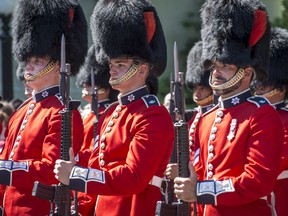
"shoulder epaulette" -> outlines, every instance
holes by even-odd
[[[155,95],[145,95],[147,96],[143,96],[142,99],[146,105],[147,107],[148,109],[148,107],[156,105],[156,106],[160,106],[161,104],[158,99]]]
[[[256,104],[258,108],[259,107],[263,105],[271,105],[269,101],[264,97],[260,96],[252,96],[248,98],[247,97],[247,101],[248,101],[255,104],[255,106]]]
[[[60,102],[64,107],[64,104],[62,100],[62,97],[60,93],[57,93],[55,96]]]

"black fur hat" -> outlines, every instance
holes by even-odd
[[[270,54],[270,62],[269,73],[269,77],[267,82],[275,86],[276,87],[280,87],[283,85],[288,85],[288,64],[288,51],[288,32],[286,29],[278,28],[273,28],[271,32]]]
[[[13,14],[12,25],[13,49],[14,54],[17,61],[24,62],[30,57],[34,56],[41,57],[49,56],[54,60],[60,60],[61,40],[62,33],[65,35],[66,43],[66,62],[71,64],[71,72],[74,76],[78,71],[83,62],[88,49],[87,44],[87,23],[82,9],[77,0],[55,0],[51,1],[45,0],[18,0]]]
[[[84,84],[91,86],[91,71],[92,69],[94,73],[94,77],[95,85],[96,85],[102,88],[110,88],[109,80],[110,76],[109,71],[109,66],[106,62],[106,64],[100,64],[96,61],[95,52],[95,47],[93,44],[89,49],[83,66],[81,68],[79,74],[77,74],[76,81],[76,85],[79,87],[83,87]]]
[[[213,61],[219,61],[223,63],[236,65],[239,67],[253,66],[256,73],[256,78],[262,80],[266,78],[268,73],[269,61],[270,25],[264,4],[257,0],[206,0],[201,9],[201,14],[202,24],[201,35],[203,43],[203,61],[205,66],[207,66]]]
[[[94,44],[97,44],[96,51],[96,57],[98,61],[108,58],[123,57],[133,57],[141,59],[151,64],[152,66],[151,72],[156,76],[160,76],[165,70],[167,61],[167,54],[165,37],[163,32],[161,23],[154,7],[148,0],[99,0],[96,5],[90,21],[92,36]]]
[[[157,95],[159,87],[158,80],[158,78],[152,74],[149,74],[148,78],[146,80],[146,84],[150,95],[151,94]]]
[[[210,70],[203,67],[202,60],[201,55],[202,57],[202,41],[199,41],[195,43],[195,44],[189,52],[187,59],[186,83],[186,86],[192,90],[196,85],[200,85],[211,88],[209,84],[209,82]]]
[[[109,82],[110,77],[109,70],[109,66],[107,62],[99,63],[96,61],[95,52],[95,45],[92,45],[89,49],[84,63],[76,77],[76,85],[79,87],[83,87],[85,83],[86,85],[90,86],[92,85],[91,74],[91,70],[93,70],[94,76],[94,83],[100,88],[110,89],[109,98],[112,102],[113,101],[117,100],[117,95],[120,93],[116,90],[112,89],[112,88]]]

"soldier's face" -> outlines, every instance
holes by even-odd
[[[237,71],[237,66],[228,64],[223,64],[219,62],[214,62],[211,69],[212,70],[211,74],[212,82],[213,85],[220,85],[226,82],[232,78],[235,74]]]
[[[29,58],[26,65],[25,76],[32,76],[36,74],[40,71],[48,64],[49,60],[50,59],[45,58],[41,58],[34,57],[30,58]]]
[[[227,82],[231,79],[233,79],[234,75],[236,74],[238,69],[236,65],[224,64],[223,64],[219,62],[214,62],[211,69],[211,82],[214,86],[221,85]],[[240,81],[233,85],[228,88],[224,89],[217,90],[213,90],[214,94],[218,96],[225,95],[227,95],[234,92],[236,90],[242,85],[242,80],[240,80]]]
[[[258,85],[257,87],[256,85],[255,94],[256,95],[263,95],[271,91],[272,89],[273,91],[273,86]]]
[[[111,59],[110,64],[109,62],[110,70],[110,76],[111,74],[110,80],[115,80],[121,77],[128,71],[131,66],[133,62],[133,60],[132,59],[120,58],[118,59]]]
[[[197,101],[200,101],[206,98],[212,94],[212,92],[211,88],[205,87],[207,86],[197,85],[193,90],[193,99],[197,104]]]

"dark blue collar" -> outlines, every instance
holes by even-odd
[[[280,110],[281,108],[285,107],[285,105],[284,101],[283,101],[276,103],[272,104],[272,105],[276,110]]]
[[[140,88],[128,93],[124,95],[119,94],[118,98],[120,106],[121,105],[126,105],[141,98],[142,97],[148,94],[148,90],[147,90],[146,86],[144,86]]]
[[[203,106],[199,106],[198,109],[201,114],[205,113],[211,109],[216,105],[212,104],[209,104],[211,105]]]
[[[110,100],[108,99],[104,100],[103,100],[98,103],[98,107],[101,108],[103,107],[106,108],[110,105]]]
[[[245,90],[245,91],[230,97],[223,100],[222,100],[220,96],[218,100],[219,104],[219,107],[222,108],[227,108],[232,107],[247,101],[247,97],[248,98],[252,96],[250,90],[250,89]]]
[[[43,90],[40,92],[35,93],[32,97],[33,101],[38,102],[48,97],[53,96],[59,93],[59,86],[54,86]]]

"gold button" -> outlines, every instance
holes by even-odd
[[[223,117],[224,114],[222,110],[218,110],[217,113],[218,118],[219,117]]]
[[[208,157],[210,161],[211,160],[214,158],[214,154],[213,153],[209,153]]]
[[[99,163],[100,166],[104,166],[105,165],[105,161],[104,160],[100,160]]]
[[[208,172],[208,177],[211,178],[213,177],[213,172],[211,171]]]
[[[114,123],[111,119],[111,121],[109,121],[108,126],[111,127],[115,124]]]
[[[106,147],[106,146],[104,142],[102,142],[100,146],[102,150],[103,149]]]
[[[113,114],[113,118],[118,118],[118,116],[119,116],[117,112],[114,112]]]
[[[101,142],[105,141],[106,137],[105,135],[102,135],[100,140]]]
[[[211,141],[215,140],[216,136],[215,134],[211,134],[210,136],[210,140],[213,140]]]
[[[117,106],[116,109],[117,112],[123,111],[122,110],[121,106]]]
[[[214,150],[214,146],[213,145],[209,145],[208,150],[209,148],[209,152],[213,152]]]

